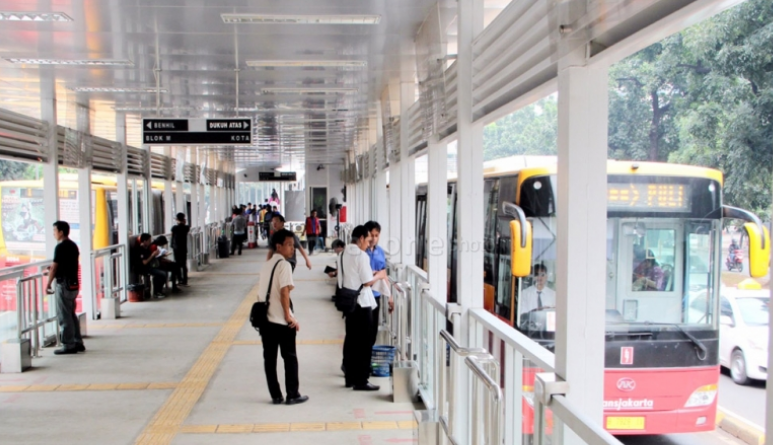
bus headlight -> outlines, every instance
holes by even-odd
[[[712,404],[714,402],[717,392],[717,384],[711,384],[700,387],[694,391],[688,400],[685,405],[686,408],[693,407],[707,406]]]

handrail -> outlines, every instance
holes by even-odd
[[[117,296],[119,303],[128,302],[128,287],[126,246],[123,244],[117,244],[95,250],[91,252],[92,282],[92,300],[95,304],[92,306],[96,309],[100,306],[96,304],[99,290],[102,290],[102,298],[112,298]],[[103,269],[102,274],[98,274],[97,260],[103,257]],[[97,282],[98,278],[102,279],[101,283]]]
[[[408,265],[403,269],[407,272],[405,273],[410,272],[414,274],[419,278],[425,283],[429,283],[429,280],[427,272],[416,266],[411,264],[412,265]]]
[[[464,359],[467,366],[477,378],[473,380],[472,426],[471,430],[472,436],[472,443],[476,444],[481,443],[492,445],[498,445],[502,443],[502,429],[501,424],[502,416],[502,402],[503,396],[502,391],[497,381],[490,376],[483,368],[477,357],[473,356],[469,356]],[[478,429],[479,423],[477,418],[479,413],[478,404],[478,400],[479,392],[477,386],[478,382],[482,382],[487,387],[491,401],[490,405],[484,405],[484,421],[487,431],[484,431],[484,442],[477,441],[480,435]]]
[[[470,309],[470,316],[496,336],[525,356],[539,367],[551,372],[555,370],[555,355],[531,339],[502,321],[484,309]]]
[[[0,281],[15,278],[15,275],[20,272],[22,273],[26,270],[32,268],[45,268],[50,266],[54,262],[51,260],[44,260],[36,262],[23,264],[15,266],[8,267],[0,269]]]
[[[549,406],[553,413],[558,418],[588,445],[623,445],[620,441],[607,431],[599,424],[588,417],[568,399],[562,395],[554,395]]]
[[[29,276],[16,278],[16,311],[17,327],[16,338],[19,340],[28,335],[31,342],[31,356],[38,357],[42,343],[41,339],[46,340],[45,325],[51,322],[57,322],[56,312],[51,316],[41,318],[40,313],[44,307],[44,300],[45,288],[43,281],[45,277],[42,266],[37,272]],[[51,261],[39,262],[51,265]],[[58,333],[58,322],[54,331]],[[52,308],[49,303],[49,312]]]

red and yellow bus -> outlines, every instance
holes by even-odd
[[[613,434],[664,434],[713,430],[717,406],[720,274],[722,263],[721,239],[723,218],[743,219],[749,236],[750,275],[764,277],[769,267],[769,232],[751,212],[722,205],[722,173],[711,168],[659,163],[608,161],[607,223],[598,229],[606,232],[606,243],[597,247],[606,251],[606,293],[598,296],[606,302],[604,425]],[[555,157],[519,157],[497,161],[484,170],[485,219],[484,308],[552,352],[556,327],[555,305],[557,176]],[[456,203],[455,180],[448,181],[449,222],[448,300],[456,301],[456,248],[458,212],[480,209],[458,209]],[[426,266],[426,186],[417,187],[417,264]],[[524,433],[533,433],[532,396],[527,393],[523,400]],[[533,368],[524,371],[524,389],[533,387]]]

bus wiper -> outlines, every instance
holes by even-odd
[[[671,323],[661,323],[663,324],[674,327],[678,330],[694,344],[700,351],[696,351],[699,360],[704,361],[707,357],[708,349],[703,343],[686,330],[682,328],[679,324]]]

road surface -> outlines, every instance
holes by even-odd
[[[765,417],[766,389],[765,382],[761,381],[754,381],[751,385],[743,386],[735,384],[729,376],[727,371],[723,370],[719,383],[719,406],[756,425],[764,428],[765,424]]]
[[[746,443],[720,430],[712,432],[688,434],[679,434],[659,436],[621,436],[617,438],[625,445],[747,445]]]

